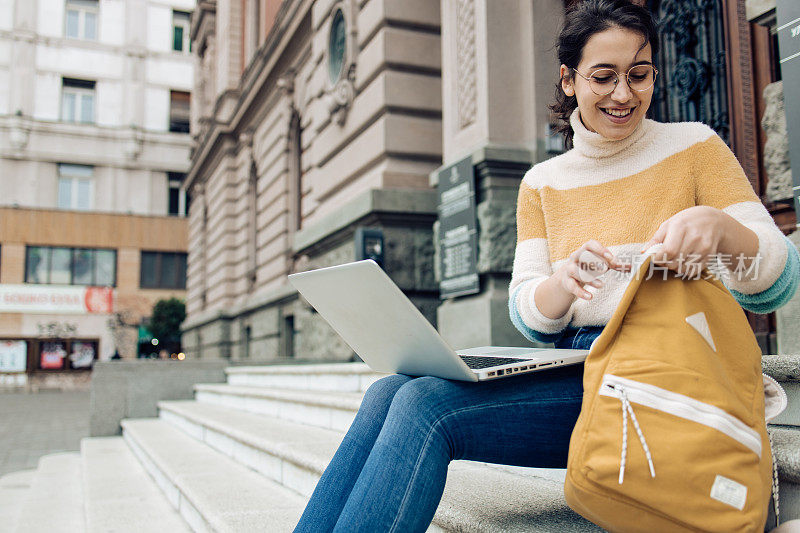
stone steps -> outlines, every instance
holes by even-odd
[[[121,437],[84,438],[81,443],[81,463],[83,475],[83,489],[85,502],[86,530],[91,533],[109,532],[122,533],[162,532],[181,533],[190,531],[186,523],[165,499],[164,495]]]
[[[221,453],[308,498],[342,437],[342,433],[240,411],[222,406],[189,401],[161,402],[159,406],[162,419]],[[459,531],[602,531],[571,511],[563,501],[563,477],[535,475],[540,469],[519,469],[526,475],[519,475],[509,467],[501,469],[470,461],[456,461],[451,464],[444,496],[435,517],[432,530]]]
[[[372,371],[365,363],[333,363],[327,364],[292,365],[247,366],[227,368],[227,384],[235,385],[297,390],[316,391],[365,392],[371,383],[386,375]]]
[[[195,388],[195,397],[198,402],[226,406],[235,409],[343,432],[347,430],[352,422],[363,396],[362,392],[308,391],[262,387],[208,384],[197,384]]]
[[[210,531],[238,533],[253,531],[292,531],[306,503],[299,495],[225,456],[160,419],[130,419],[123,421],[123,437],[174,508],[178,510],[192,530],[200,532]]]
[[[354,417],[366,388],[381,376],[362,364],[239,367],[228,369],[228,384],[196,384],[195,400],[160,402],[158,419],[123,420],[123,437],[83,439],[81,453],[55,454],[41,458],[38,470],[0,477],[0,530],[32,532],[57,531],[203,532],[292,531],[319,478]],[[563,498],[564,471],[503,466],[456,460],[450,466],[444,495],[429,531],[490,532],[523,531],[602,531],[568,509]],[[770,427],[781,480],[781,514],[784,521],[800,516],[800,411],[800,356],[764,357],[764,370],[782,383],[789,396],[789,410]]]
[[[84,501],[81,480],[80,455],[76,452],[49,454],[42,457],[20,510],[16,530],[20,533],[72,533],[86,530],[84,514]]]
[[[8,474],[0,478],[0,524],[5,531],[15,531],[17,527],[20,511],[30,491],[31,486],[37,470],[25,470]]]

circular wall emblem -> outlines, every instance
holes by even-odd
[[[346,25],[344,16],[341,8],[337,8],[334,14],[330,32],[328,56],[329,60],[329,75],[331,83],[336,83],[339,79],[341,75],[344,63],[346,44]]]

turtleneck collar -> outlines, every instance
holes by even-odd
[[[597,133],[589,131],[584,125],[580,118],[579,108],[576,108],[570,116],[570,123],[574,132],[573,143],[575,150],[586,157],[595,158],[603,158],[613,156],[618,154],[634,144],[642,138],[652,127],[653,121],[649,119],[643,119],[629,136],[619,140],[608,139]]]

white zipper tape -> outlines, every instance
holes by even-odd
[[[630,402],[646,406],[689,420],[708,426],[725,434],[752,450],[761,459],[762,447],[760,435],[737,418],[721,409],[690,397],[651,385],[609,374],[605,374],[599,395],[620,398],[620,393],[613,387],[620,386],[624,388]]]

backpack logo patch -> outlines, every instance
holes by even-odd
[[[703,312],[699,312],[686,317],[685,321],[699,333],[715,352],[717,351],[711,334],[709,325]]]
[[[747,487],[737,482],[723,476],[717,475],[711,490],[710,497],[714,499],[738,509],[742,510],[745,504],[747,493]]]

